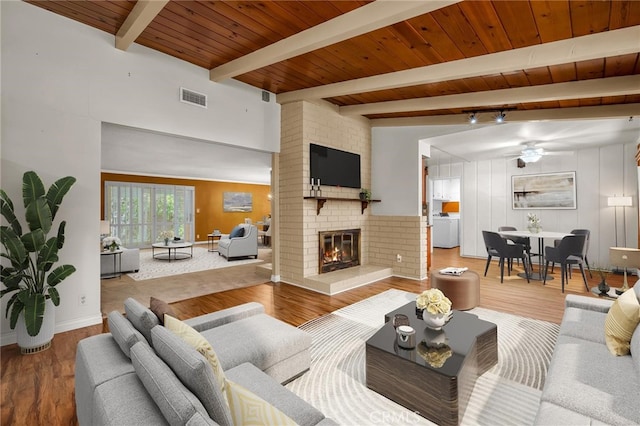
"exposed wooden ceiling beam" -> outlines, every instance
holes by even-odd
[[[506,122],[518,122],[560,120],[593,119],[603,119],[610,118],[631,117],[635,120],[640,118],[640,103],[626,104],[580,107],[545,109],[518,111],[508,111],[506,118]],[[437,125],[459,125],[468,123],[469,114],[452,114],[435,116],[392,118],[372,119],[370,123],[372,127],[391,127]],[[496,122],[488,115],[484,116],[480,115],[478,124]]]
[[[210,80],[219,81],[249,72],[308,52],[400,22],[457,3],[462,0],[408,0],[378,0],[327,21],[256,51],[219,66],[210,70]]]
[[[640,94],[640,75],[625,76],[586,80],[571,82],[496,90],[404,100],[381,102],[358,105],[344,106],[339,108],[340,113],[344,115],[363,115],[459,108],[489,107],[522,103],[554,101],[571,99],[592,98],[606,96],[617,96],[633,94]]]
[[[640,52],[640,25],[621,29],[610,31],[491,54],[433,65],[336,83],[284,93],[277,95],[277,102],[282,104],[305,99],[329,98],[338,96],[439,82],[522,70],[589,60]]]
[[[115,41],[115,47],[121,50],[126,50],[138,37],[170,0],[138,0],[134,7],[116,34]]]

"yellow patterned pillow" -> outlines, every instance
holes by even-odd
[[[226,380],[226,393],[234,425],[239,426],[270,426],[268,425],[280,426],[297,425],[291,418],[261,398],[239,384]]]
[[[208,341],[197,331],[187,324],[165,313],[164,320],[164,326],[182,339],[206,358],[212,368],[221,392],[225,395],[225,375],[217,356],[214,350]]]
[[[630,289],[621,294],[611,307],[605,319],[605,341],[610,352],[615,355],[626,355],[630,353],[630,341],[634,331],[640,321],[640,304],[633,289]]]

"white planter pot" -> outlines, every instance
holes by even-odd
[[[45,303],[45,309],[42,326],[39,333],[35,336],[30,336],[26,328],[26,325],[24,319],[24,312],[21,313],[16,325],[17,343],[23,354],[30,354],[40,352],[49,348],[54,335],[55,323],[55,307],[51,299],[47,299]]]

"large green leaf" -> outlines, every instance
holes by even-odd
[[[21,235],[22,231],[21,225],[16,216],[14,210],[13,203],[4,190],[0,190],[0,213],[4,216],[6,220],[16,233],[16,234]]]
[[[44,198],[45,194],[44,186],[41,180],[37,174],[33,171],[29,171],[24,173],[23,178],[23,199],[25,208],[34,201],[39,198]]]
[[[12,228],[5,226],[0,226],[0,238],[6,250],[6,255],[11,261],[13,267],[20,270],[25,261],[28,254],[26,247],[18,235],[14,231]]]
[[[54,306],[58,306],[60,302],[60,297],[58,292],[56,288],[52,287],[51,286],[48,290],[48,293],[51,298],[52,302],[53,302]]]
[[[14,291],[19,288],[19,285],[23,278],[23,275],[21,271],[12,267],[4,267],[0,266],[0,276],[3,284],[7,289],[0,292],[0,297],[9,292]]]
[[[58,284],[74,272],[77,271],[75,267],[71,265],[62,265],[57,267],[52,271],[51,271],[47,277],[47,284],[52,287]]]
[[[64,197],[70,189],[72,185],[76,182],[76,178],[69,176],[67,176],[59,179],[55,182],[51,186],[47,192],[46,196],[51,212],[52,218],[54,218],[62,201]]]
[[[39,332],[42,325],[45,307],[45,303],[46,299],[44,295],[40,293],[29,293],[25,291],[19,294],[18,298],[24,305],[24,318],[27,331],[30,336],[36,336]]]
[[[59,259],[57,254],[58,250],[57,238],[54,237],[49,239],[46,243],[38,253],[37,260],[37,266],[38,270],[43,271],[49,271],[56,261],[57,262]]]
[[[45,197],[41,197],[33,201],[26,206],[25,218],[26,218],[29,228],[32,231],[40,229],[46,234],[51,230],[52,224],[52,217],[50,209]]]
[[[7,315],[10,311],[10,329],[14,329],[20,314],[24,308],[24,304],[20,301],[18,297],[20,293],[16,293],[10,300],[10,302],[7,306]],[[11,309],[9,312],[9,307]]]
[[[66,221],[62,221],[59,226],[57,236],[57,246],[58,250],[62,249],[65,241],[64,233],[66,225]]]
[[[46,242],[46,236],[42,229],[37,229],[22,236],[21,241],[24,247],[27,252],[33,253],[37,252],[43,248]]]

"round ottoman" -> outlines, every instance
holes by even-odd
[[[452,301],[452,309],[461,310],[467,310],[476,307],[480,302],[480,279],[478,273],[468,270],[459,276],[445,274],[441,274],[437,271],[430,274],[431,288],[438,288]]]

